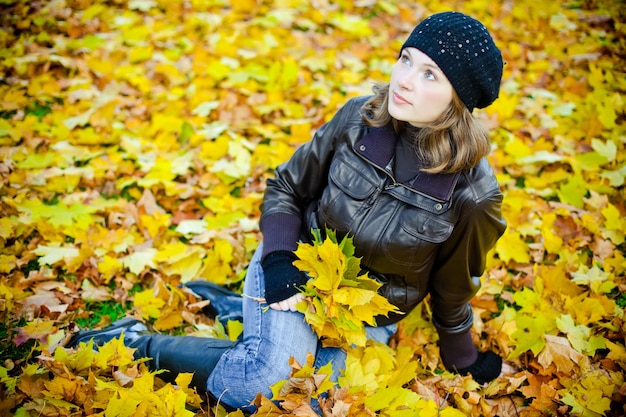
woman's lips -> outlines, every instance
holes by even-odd
[[[398,104],[411,104],[410,102],[400,95],[398,93],[394,92],[392,96],[393,97],[393,101]]]

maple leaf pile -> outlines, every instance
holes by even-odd
[[[355,248],[351,236],[345,236],[339,243],[334,232],[327,229],[323,239],[319,230],[315,232],[312,244],[299,243],[295,254],[300,258],[293,263],[300,270],[306,272],[309,279],[301,292],[308,298],[299,310],[305,315],[305,320],[322,340],[324,346],[346,347],[355,346],[366,346],[366,325],[375,326],[377,316],[382,315],[387,316],[391,312],[399,312],[398,308],[391,304],[376,291],[383,285],[361,270],[359,258],[354,257]]]
[[[229,412],[188,387],[192,376],[184,374],[168,385],[117,339],[95,352],[89,344],[70,351],[58,346],[80,327],[99,328],[127,315],[143,319],[160,333],[237,339],[243,327],[239,320],[215,320],[205,314],[208,303],[180,284],[201,278],[240,292],[247,265],[262,238],[257,225],[265,182],[281,164],[350,98],[370,93],[372,81],[387,81],[401,45],[417,22],[435,12],[454,9],[475,16],[489,27],[506,61],[500,97],[492,106],[474,113],[490,128],[493,148],[489,157],[504,193],[503,212],[509,227],[488,257],[481,291],[472,301],[475,313],[473,335],[480,349],[498,352],[514,370],[485,386],[443,369],[427,302],[405,317],[388,346],[364,341],[359,326],[387,308],[381,304],[367,310],[375,298],[375,281],[358,283],[348,245],[321,239],[309,250],[323,252],[325,262],[308,267],[313,308],[307,318],[329,342],[343,345],[348,357],[335,382],[330,381],[331,368],[292,363],[293,375],[274,386],[274,398],[256,397],[257,415],[392,416],[539,416],[544,415],[625,416],[626,201],[626,8],[621,0],[546,1],[526,0],[411,1],[247,0],[0,0],[0,345],[0,416],[244,416],[241,410]],[[325,279],[313,276],[319,268],[335,271]]]

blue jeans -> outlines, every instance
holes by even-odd
[[[332,378],[334,382],[344,368],[346,355],[344,351],[338,348],[321,347],[321,343],[316,335],[305,321],[302,313],[287,311],[276,311],[253,299],[264,297],[264,278],[260,260],[263,247],[259,247],[253,257],[248,269],[244,284],[244,294],[248,296],[243,299],[243,317],[244,323],[243,338],[235,346],[224,353],[207,381],[207,388],[221,403],[231,407],[252,410],[250,404],[259,392],[268,398],[272,398],[270,386],[281,380],[287,380],[291,371],[288,360],[292,357],[302,365],[306,363],[307,353],[314,354],[316,370],[332,360],[334,372]],[[367,327],[369,338],[386,344],[396,330],[395,324],[383,327]]]

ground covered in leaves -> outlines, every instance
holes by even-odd
[[[96,353],[88,347],[76,351],[54,348],[78,326],[99,327],[125,316],[142,317],[162,333],[234,338],[242,329],[237,322],[222,326],[201,314],[205,302],[178,287],[181,282],[202,278],[240,290],[247,263],[260,239],[257,215],[266,177],[350,97],[369,93],[372,80],[386,80],[404,38],[419,20],[433,12],[456,9],[475,16],[489,26],[506,60],[501,98],[487,110],[475,113],[491,128],[494,148],[490,156],[505,194],[504,212],[509,228],[489,258],[483,288],[474,301],[476,343],[499,352],[518,371],[484,386],[442,370],[436,346],[436,336],[425,305],[406,318],[390,347],[366,346],[350,352],[344,376],[335,387],[307,364],[294,364],[294,378],[276,389],[277,403],[258,397],[259,415],[309,415],[308,396],[326,393],[321,405],[326,416],[414,415],[531,416],[547,415],[624,416],[626,358],[624,312],[626,305],[625,213],[626,139],[625,97],[626,19],[622,0],[521,1],[435,1],[167,0],[0,0],[0,317],[0,415],[35,416],[226,415],[226,411],[188,389],[189,375],[166,385],[117,341]]]

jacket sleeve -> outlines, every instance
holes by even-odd
[[[450,237],[439,249],[430,280],[431,301],[433,306],[433,320],[440,334],[459,335],[468,331],[472,325],[472,312],[469,301],[476,293],[480,287],[480,278],[485,268],[487,254],[505,230],[506,224],[501,213],[502,194],[496,189],[477,202],[476,198],[466,198],[465,203],[461,209],[462,216],[456,224]]]
[[[265,277],[265,298],[268,303],[276,302],[285,299],[298,292],[298,287],[307,281],[305,275],[295,268],[286,256],[295,250],[301,233],[304,212],[310,203],[319,198],[327,184],[328,172],[337,145],[344,135],[360,117],[359,113],[362,100],[352,99],[338,111],[330,121],[319,128],[312,139],[298,148],[287,162],[277,167],[274,178],[268,179],[261,210],[260,228],[263,235],[263,248],[262,261]]]
[[[331,120],[320,127],[310,141],[299,147],[288,161],[277,167],[274,178],[268,179],[261,210],[260,227],[264,241],[264,256],[274,251],[283,250],[292,251],[296,249],[301,230],[304,212],[311,201],[318,199],[327,184],[328,171],[337,145],[347,131],[361,120],[359,114],[363,99],[351,99],[337,112]]]

